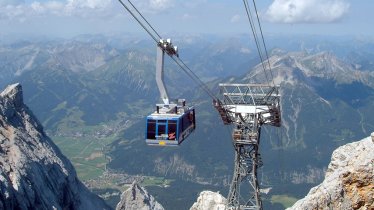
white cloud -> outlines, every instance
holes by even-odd
[[[12,20],[16,19],[22,22],[30,18],[37,17],[42,17],[50,15],[59,16],[67,16],[100,18],[113,15],[113,9],[116,5],[119,9],[120,5],[119,4],[115,5],[116,2],[109,0],[76,0],[58,1],[54,0],[44,1],[35,1],[27,5],[23,0],[0,0],[0,19],[5,19]]]
[[[55,1],[51,1],[43,3],[38,2],[34,2],[29,6],[25,6],[25,9],[28,9],[28,7],[32,7],[31,8],[34,13],[34,14],[39,15],[50,14],[63,15],[66,5],[63,4],[63,3]]]
[[[98,9],[106,8],[110,5],[111,1],[109,0],[68,0],[66,4],[66,7],[73,9],[77,8],[81,8]]]
[[[240,19],[240,15],[237,14],[235,15],[232,17],[231,17],[230,21],[231,23],[235,23],[239,21]]]
[[[161,11],[172,7],[174,6],[172,0],[150,0],[150,8],[157,11]]]
[[[27,3],[23,0],[0,0],[0,20],[16,20],[23,21],[35,17],[44,17],[52,15],[62,17],[72,17],[95,18],[115,17],[128,14],[123,9],[120,3],[114,0],[63,0],[65,1],[57,0],[39,0]],[[157,13],[162,12],[170,8],[174,7],[174,0],[139,0],[132,3],[143,13]],[[128,5],[130,4],[123,1]]]
[[[186,13],[182,15],[182,19],[185,20],[197,19],[196,18],[196,16],[194,15],[188,14],[190,13]]]
[[[183,7],[186,8],[195,9],[193,8],[201,7],[201,5],[202,5],[208,2],[206,1],[208,0],[190,0],[186,1],[181,1]]]
[[[23,5],[7,5],[5,6],[1,6],[0,9],[0,19],[12,19],[18,17],[22,17],[22,16],[24,13],[25,12],[24,7]],[[19,21],[22,22],[24,21],[24,18],[19,18]]]
[[[81,17],[96,17],[94,16],[101,17],[112,16],[112,7],[114,6],[113,1],[109,0],[68,0],[65,5],[64,10],[64,15],[76,16]],[[115,6],[120,7],[119,3]]]
[[[15,5],[19,5],[24,3],[24,1],[22,0],[0,0],[0,6]]]
[[[344,0],[274,0],[267,10],[265,15],[267,20],[271,22],[286,23],[325,23],[334,22],[341,19],[348,11],[350,5]]]

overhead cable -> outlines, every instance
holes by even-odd
[[[266,45],[265,39],[264,38],[261,24],[258,13],[257,7],[255,1],[256,0],[253,0],[253,3],[256,14],[257,20],[259,27],[261,35],[264,48],[264,50],[266,54],[267,61],[269,68],[270,73],[272,78],[273,85],[275,86],[274,81],[273,71],[272,70],[269,57],[268,52]]]
[[[193,79],[212,99],[216,99],[216,95],[215,97],[214,95],[207,85],[202,81],[200,79],[185,63],[185,62],[178,57],[171,57],[180,67],[183,71],[189,75],[191,79]]]
[[[264,64],[264,60],[262,54],[262,52],[260,48],[259,43],[255,26],[252,19],[252,14],[249,7],[248,2],[249,1],[244,0],[243,1],[245,8],[246,12],[250,25],[251,29],[255,42],[260,59],[263,71],[267,82],[270,84],[269,81],[268,74],[267,76],[266,68]]]
[[[266,70],[265,59],[264,60],[265,55],[266,55],[267,63],[268,63],[270,72],[271,80],[274,86],[274,79],[270,63],[264,38],[262,31],[262,29],[259,18],[257,8],[255,4],[255,1],[253,0],[255,10],[259,29],[260,29],[261,36],[262,40],[262,44],[264,48],[265,54],[264,56],[262,47],[259,40],[259,37],[256,26],[254,22],[252,12],[249,5],[248,0],[243,0],[243,1],[248,19],[250,24],[251,29],[255,42],[256,46],[260,59],[262,68],[264,72],[265,78],[267,83],[270,85],[270,81]]]
[[[118,0],[121,4],[133,17],[142,27],[152,38],[154,41],[158,43],[159,39],[157,39],[155,35],[150,32],[150,31],[139,19],[129,8],[126,4],[124,4],[122,0]],[[147,20],[146,23],[148,23],[149,24]]]
[[[135,10],[139,16],[140,16],[143,21],[141,21],[139,17],[133,13],[129,7],[121,0],[118,0],[121,4],[133,17],[142,27],[152,38],[156,43],[157,45],[159,42],[161,38],[162,40],[162,38],[159,34],[146,19],[135,6],[130,0],[127,0]],[[216,99],[216,98],[212,92],[204,82],[187,66],[185,62],[179,58],[179,56],[175,57],[172,55],[168,54],[181,69],[196,83],[200,86],[199,87],[203,89],[212,99]],[[149,28],[146,27],[148,26]]]
[[[134,5],[130,0],[128,0],[128,1],[137,12],[148,25],[155,33],[158,37],[160,39],[162,38],[152,26],[145,18],[140,12]]]

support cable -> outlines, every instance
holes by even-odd
[[[152,38],[157,44],[159,40],[159,39],[156,38],[154,34],[151,33],[139,19],[129,8],[126,4],[124,4],[122,0],[118,0],[121,4],[133,17],[142,27]]]
[[[141,26],[152,38],[156,43],[157,44],[158,44],[161,37],[159,34],[146,19],[135,6],[130,0],[127,0],[135,10],[138,14],[145,22],[144,24],[131,10],[122,0],[118,0],[121,4],[133,17]],[[187,66],[185,62],[177,56],[175,57],[172,55],[168,54],[181,69],[196,83],[214,100],[218,100],[216,96],[214,96],[214,95],[207,85]],[[149,28],[146,27],[147,24]],[[151,32],[152,29],[154,33]]]
[[[175,57],[171,57],[181,68],[183,71],[189,75],[191,79],[192,79],[208,94],[212,99],[216,99],[217,98],[214,94],[205,83],[201,81],[197,75],[185,64],[185,62],[178,57],[175,59]]]
[[[130,0],[128,0],[128,1],[137,12],[148,25],[155,33],[155,35],[156,33],[159,39],[163,38],[158,34],[158,33],[152,26],[145,18],[140,12],[134,5]]]
[[[251,12],[249,8],[248,2],[245,0],[243,0],[244,5],[246,10],[246,12],[251,28],[253,34],[257,49],[258,52],[260,57],[262,67],[265,75],[266,81],[270,84],[268,76],[266,72],[266,68],[265,67],[263,58],[261,49],[260,48],[258,39],[255,26],[251,17],[252,17]]]
[[[272,70],[269,58],[268,52],[265,41],[263,34],[262,28],[258,13],[257,7],[255,1],[256,0],[252,0],[254,5],[255,13],[256,11],[257,20],[259,27],[262,39],[263,47],[264,45],[264,50],[266,54],[267,61],[269,68],[269,70],[271,75],[273,86],[275,86],[273,72],[273,70]]]

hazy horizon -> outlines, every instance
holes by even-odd
[[[127,33],[146,34],[143,30],[121,5],[118,1],[104,0],[0,0],[0,25],[2,29],[0,35],[26,35],[69,38],[82,34],[108,34]],[[342,0],[266,0],[256,2],[265,35],[272,34],[283,34],[287,35],[300,34],[318,35],[357,36],[372,36],[374,32],[371,22],[374,16],[371,10],[374,2],[367,0],[356,1]],[[250,28],[242,1],[216,0],[193,0],[189,1],[171,0],[136,0],[132,1],[142,13],[161,34],[185,33],[190,34],[215,34],[219,35],[243,33],[250,33]]]

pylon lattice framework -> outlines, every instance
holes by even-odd
[[[268,125],[280,127],[281,120],[279,86],[272,86],[260,84],[219,84],[220,90],[223,97],[222,100],[214,101],[214,105],[220,114],[224,124],[233,124],[234,128],[232,134],[232,139],[235,151],[235,164],[233,177],[228,196],[228,209],[262,209],[262,204],[260,196],[260,190],[257,177],[257,170],[262,164],[259,152],[259,148],[261,129],[261,125]],[[241,186],[246,183],[249,183],[249,186],[243,186],[247,193],[241,192]]]

